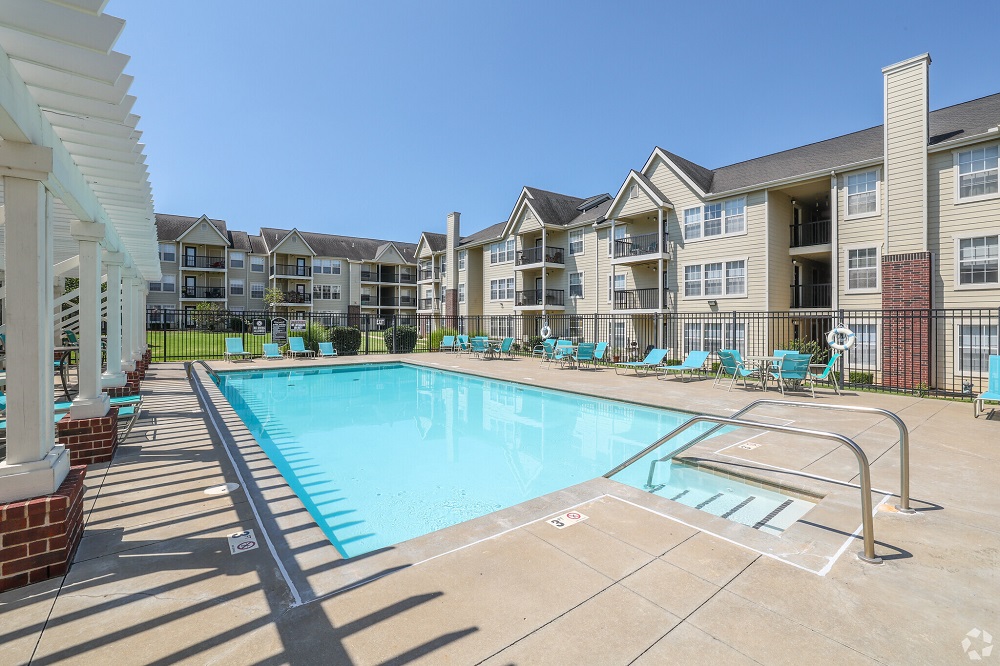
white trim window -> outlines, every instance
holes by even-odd
[[[516,254],[515,243],[515,239],[511,238],[506,241],[490,244],[490,263],[495,264],[506,263],[514,260]]]
[[[263,299],[265,291],[265,285],[262,283],[251,283],[250,288],[250,298],[255,299]]]
[[[998,353],[998,326],[986,324],[958,324],[956,332],[958,343],[956,347],[956,368],[958,373],[986,375],[989,369],[989,355]]]
[[[584,298],[584,277],[582,272],[569,273],[569,296],[572,298]]]
[[[708,203],[701,207],[688,208],[683,211],[683,230],[685,240],[694,240],[745,234],[747,229],[746,197],[739,197],[720,202]]]
[[[230,295],[239,296],[244,294],[244,289],[245,283],[243,279],[230,279]]]
[[[466,302],[466,283],[459,283],[458,288],[458,303],[462,304]]]
[[[624,224],[619,224],[614,227],[613,233],[609,231],[608,236],[607,247],[608,257],[613,257],[613,251],[614,241],[625,239],[627,234],[627,226]]]
[[[614,321],[608,324],[608,342],[614,350],[619,351],[619,352],[624,349],[626,340],[625,336],[626,330],[624,321]]]
[[[696,239],[701,237],[702,223],[702,211],[701,207],[696,207],[683,210],[684,228],[684,238],[687,240]]]
[[[607,302],[610,303],[613,301],[613,296],[615,291],[623,291],[626,287],[626,276],[623,272],[619,274],[608,275],[608,298]]]
[[[865,216],[878,213],[878,199],[879,175],[878,170],[872,170],[861,173],[847,175],[847,218]]]
[[[578,315],[570,315],[568,322],[568,336],[573,339],[579,341],[583,340],[584,336],[583,317]]]
[[[509,317],[490,317],[490,336],[500,338],[513,337],[513,320]],[[491,382],[491,388],[499,384],[495,382]]]
[[[747,295],[746,266],[746,259],[740,259],[684,266],[684,297],[691,298],[743,297]]]
[[[742,353],[746,353],[746,323],[736,323],[720,321],[685,322],[682,336],[683,352],[685,356],[692,351],[704,351],[715,352],[721,349],[737,349]]]
[[[956,152],[955,160],[957,169],[956,186],[956,199],[960,201],[996,196],[998,192],[998,162],[1000,162],[1000,144]]]
[[[703,220],[703,237],[709,237],[722,235],[723,231],[722,220],[722,202],[704,205]]]
[[[878,369],[879,351],[880,346],[878,332],[878,323],[845,322],[845,326],[855,334],[855,342],[849,353],[849,368]]]
[[[879,287],[879,251],[877,247],[846,249],[846,275],[847,279],[846,292],[870,292],[877,291]]]
[[[569,244],[569,256],[580,255],[584,253],[584,229],[576,229],[570,231],[568,236]]]
[[[245,253],[240,251],[231,251],[229,256],[230,258],[230,268],[237,269],[243,269],[245,265]]]
[[[466,270],[466,264],[467,254],[466,250],[460,250],[458,253],[458,259],[457,257],[458,265],[458,270],[462,271]]]
[[[957,239],[957,285],[961,287],[976,287],[1000,284],[1000,235],[982,236]]]
[[[724,231],[725,235],[737,234],[742,233],[746,230],[746,217],[745,213],[746,199],[742,197],[735,199],[725,201],[725,212]]]
[[[176,247],[174,243],[158,243],[158,250],[159,260],[162,262],[176,263]]]
[[[503,278],[491,280],[490,285],[490,301],[507,300],[512,300],[514,297],[514,277],[509,278]]]
[[[265,272],[265,262],[264,257],[258,256],[250,256],[250,272],[256,272],[261,273]]]
[[[176,276],[171,274],[162,274],[160,282],[149,282],[149,292],[176,293]]]
[[[340,275],[342,272],[342,260],[332,260],[331,265],[332,275]]]
[[[331,293],[330,298],[333,300],[341,300],[341,285],[330,285]]]

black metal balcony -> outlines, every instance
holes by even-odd
[[[433,310],[434,306],[437,299],[431,298],[424,298],[418,300],[418,310]]]
[[[293,291],[291,292],[284,292],[284,296],[283,303],[312,303],[312,294],[304,293]]]
[[[225,287],[185,286],[181,286],[181,298],[206,300],[217,299],[226,299]]]
[[[826,244],[831,243],[831,230],[832,226],[830,220],[816,221],[790,225],[790,247],[795,248]]]
[[[378,298],[370,294],[361,294],[360,299],[360,305],[378,305]]]
[[[832,284],[815,284],[813,285],[795,285],[791,286],[791,309],[818,309],[831,307],[832,299]]]
[[[615,290],[613,304],[615,310],[650,309],[659,309],[659,288],[641,288],[643,289]]]
[[[312,269],[308,266],[281,264],[276,264],[271,266],[270,271],[270,276],[312,277]]]
[[[399,305],[401,306],[412,307],[416,305],[416,298],[409,296],[401,296],[399,299]]]
[[[545,263],[549,263],[564,264],[564,257],[565,253],[564,248],[548,246],[544,247],[537,247],[527,248],[517,252],[516,259],[516,265],[521,266]]]
[[[383,271],[380,275],[379,280],[384,283],[398,283],[399,279],[395,272],[391,271]]]
[[[520,307],[531,306],[552,305],[561,306],[565,305],[565,290],[548,289],[544,290],[538,289],[524,290],[515,292],[515,305]]]
[[[615,240],[614,247],[614,258],[619,258],[652,254],[657,254],[661,252],[661,248],[665,248],[667,241],[667,234],[663,234],[662,245],[657,242],[659,234],[655,232],[653,233],[632,236]]]
[[[440,278],[440,271],[436,269],[420,269],[418,274],[418,278],[420,281],[431,280],[435,280]]]
[[[399,277],[399,283],[404,284],[415,284],[417,280],[416,274],[412,273],[402,273]]]
[[[226,264],[225,256],[182,255],[181,260],[181,264],[182,268],[210,269],[226,269]]]

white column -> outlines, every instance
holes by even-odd
[[[147,301],[149,290],[147,281],[140,279],[140,307],[137,319],[138,335],[140,355],[148,350],[147,333],[146,329],[147,313],[148,306]]]
[[[100,310],[101,254],[101,242],[105,236],[105,226],[100,223],[73,221],[71,225],[71,233],[78,242],[80,259],[79,272],[80,277],[79,318],[80,330],[79,337],[78,394],[71,409],[71,418],[76,419],[99,417],[105,416],[109,409],[109,396],[102,391],[101,382]]]
[[[127,378],[122,370],[122,339],[123,325],[122,302],[122,283],[121,278],[122,268],[125,258],[124,253],[109,253],[104,256],[104,261],[107,267],[107,337],[106,352],[107,366],[101,377],[101,384],[105,387],[124,386]]]
[[[835,171],[831,171],[830,192],[831,230],[831,292],[832,296],[831,309],[835,310],[839,309],[839,287],[840,283],[839,260],[840,245],[839,240],[839,205],[838,178]]]
[[[0,502],[13,501],[52,493],[59,487],[69,470],[69,455],[63,446],[55,444],[53,413],[53,250],[50,214],[52,202],[42,183],[51,169],[51,149],[4,141],[0,151],[0,164],[6,172],[25,177],[5,176],[3,181],[6,258],[5,272],[6,292],[5,299],[6,347],[11,350],[6,359],[7,385],[17,389],[8,392],[6,459],[0,463]]]
[[[122,288],[123,292],[122,307],[123,318],[122,325],[122,341],[120,367],[124,372],[131,372],[135,370],[135,361],[133,357],[134,345],[134,321],[136,306],[136,293],[134,280],[129,274],[122,278]],[[126,274],[135,269],[127,268]]]

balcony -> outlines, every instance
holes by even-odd
[[[399,282],[399,278],[394,272],[390,271],[383,271],[378,279],[383,283],[390,283],[394,284]]]
[[[795,248],[808,247],[818,245],[827,245],[831,243],[831,230],[832,226],[830,220],[821,220],[817,221],[790,225],[790,247]]]
[[[224,271],[226,267],[226,262],[225,257],[219,256],[185,255],[181,255],[181,269],[208,270],[213,270]]]
[[[523,249],[517,252],[515,265],[519,268],[535,268],[552,266],[557,267],[563,267],[565,262],[564,260],[565,252],[564,248],[548,246],[544,247],[539,246]]]
[[[617,310],[657,310],[661,308],[659,304],[659,288],[640,288],[642,289],[618,290],[614,291],[613,309]]]
[[[658,232],[645,234],[616,239],[614,243],[614,251],[612,260],[613,264],[622,264],[639,263],[667,257],[666,251],[668,238],[666,232],[660,240]]]
[[[402,273],[399,277],[399,283],[404,284],[416,284],[417,280],[416,274],[412,273]]]
[[[424,299],[419,299],[417,305],[419,310],[429,311],[437,308],[438,299],[432,298],[422,298]]]
[[[418,281],[421,282],[436,281],[440,279],[440,271],[436,269],[420,269],[418,273]]]
[[[360,304],[363,306],[378,306],[379,300],[377,296],[369,294],[360,294]]]
[[[815,284],[813,285],[795,285],[791,286],[791,303],[790,307],[793,309],[826,309],[831,307],[832,299],[832,284]]]
[[[310,278],[312,275],[312,269],[308,266],[281,264],[275,264],[270,267],[270,277],[300,277]]]
[[[287,304],[310,304],[312,301],[312,295],[307,293],[294,292],[284,292],[282,303]]]
[[[399,299],[399,305],[402,307],[415,307],[417,304],[417,298],[410,296],[401,296]]]
[[[561,307],[565,306],[565,291],[553,289],[530,289],[515,292],[515,307],[530,308],[548,306],[554,306]]]
[[[185,286],[181,286],[181,299],[206,300],[225,300],[226,296],[225,287]]]

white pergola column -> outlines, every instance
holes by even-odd
[[[147,333],[146,328],[148,306],[147,301],[149,290],[147,281],[140,279],[140,307],[137,319],[137,323],[140,354],[145,353],[148,349]]]
[[[121,367],[124,372],[131,372],[135,370],[135,361],[133,354],[135,349],[134,338],[134,320],[136,308],[136,293],[134,279],[131,275],[127,275],[122,279],[123,299],[123,316],[121,360]],[[135,271],[130,266],[126,271],[130,274]]]
[[[107,267],[107,313],[106,317],[107,327],[106,354],[107,363],[105,371],[101,377],[101,385],[105,387],[117,387],[126,385],[126,377],[122,369],[122,343],[123,323],[122,300],[122,280],[121,275],[125,257],[124,253],[107,253],[104,257],[104,262]]]
[[[78,373],[79,378],[78,395],[72,402],[71,419],[81,419],[105,416],[109,409],[109,397],[101,388],[101,329],[100,324],[101,242],[105,237],[105,224],[75,221],[71,225],[71,234],[78,241],[80,262],[79,269],[80,283],[79,306],[80,342]]]
[[[141,348],[142,343],[139,335],[143,304],[141,279],[134,277],[130,279],[131,288],[133,295],[133,311],[131,315],[131,336],[132,342],[131,346],[132,360],[133,364],[141,359],[142,355]]]
[[[8,175],[3,178],[5,241],[6,247],[5,284],[5,305],[7,386],[17,390],[8,390],[6,459],[0,463],[0,503],[46,495],[57,490],[69,471],[69,455],[64,446],[55,444],[53,388],[53,285],[52,199],[42,184],[52,167],[51,149],[5,141],[0,147],[0,166]]]

